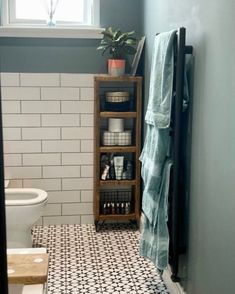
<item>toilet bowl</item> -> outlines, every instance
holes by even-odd
[[[7,248],[23,248],[32,246],[31,229],[33,225],[42,215],[43,209],[47,202],[47,193],[44,191],[39,189],[23,188],[6,188],[5,191],[6,218],[7,228]]]

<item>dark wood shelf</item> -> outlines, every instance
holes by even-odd
[[[100,149],[100,152],[105,153],[105,152],[108,153],[122,152],[123,153],[135,153],[137,149],[136,146],[102,146],[98,149]]]
[[[105,74],[101,74],[94,77],[95,81],[100,82],[132,82],[140,82],[142,81],[142,77],[127,75],[120,76],[116,77]]]
[[[136,219],[136,217],[135,213],[132,213],[128,214],[100,214],[99,216],[99,220],[126,220]]]
[[[107,111],[104,111],[100,112],[100,117],[107,118],[113,117],[114,118],[135,118],[137,117],[137,113],[134,111],[121,112]]]
[[[132,185],[132,186],[136,184],[136,180],[100,180],[100,185],[103,186],[108,185],[117,186],[128,185]]]
[[[94,76],[94,159],[94,218],[96,229],[98,229],[99,221],[111,220],[124,221],[132,220],[139,224],[140,218],[140,195],[141,191],[140,168],[140,163],[139,159],[141,150],[141,123],[142,101],[142,77],[135,77],[128,75],[114,77],[102,74]],[[133,174],[134,180],[101,180],[100,176],[101,168],[101,153],[110,155],[110,153],[116,154],[121,153],[125,154],[126,159],[132,158],[133,163]],[[117,145],[111,146],[105,146],[101,145],[103,128],[107,128],[107,124],[106,120],[109,118],[124,118],[126,127],[130,125],[134,132],[135,136],[131,146],[121,146]],[[134,208],[130,214],[102,214],[100,208],[102,198],[101,193],[105,191],[111,195],[114,190],[118,193],[125,189],[131,192],[131,202]],[[106,91],[121,91],[120,88],[124,91],[128,91],[131,97],[134,97],[134,101],[133,107],[119,109],[121,110],[125,109],[127,111],[102,111],[115,108],[103,108],[103,101]]]

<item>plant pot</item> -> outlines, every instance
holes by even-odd
[[[114,76],[119,76],[124,75],[125,71],[125,60],[123,59],[108,59],[108,71],[109,75]]]

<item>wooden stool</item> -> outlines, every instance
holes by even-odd
[[[26,285],[39,284],[45,284],[47,281],[48,270],[49,258],[49,254],[45,253],[38,254],[7,254],[8,262],[8,280],[9,284],[22,284]]]

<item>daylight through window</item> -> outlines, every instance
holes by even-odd
[[[99,0],[4,0],[4,13],[7,14],[3,16],[5,26],[6,25],[45,25],[70,26],[99,26]]]

